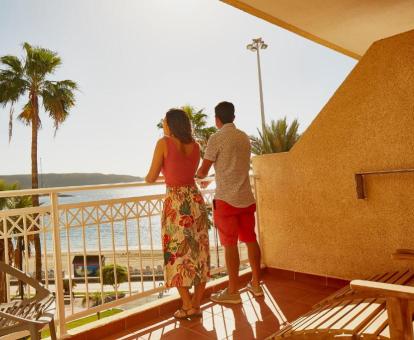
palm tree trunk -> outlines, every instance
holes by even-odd
[[[5,273],[1,272],[0,273],[0,303],[2,303],[7,302],[6,285],[6,277]],[[5,240],[0,240],[0,261],[5,261],[5,255],[6,257],[5,250],[5,246],[4,244]],[[1,224],[0,226],[1,228]]]
[[[5,240],[0,240],[0,261],[6,262],[5,261],[7,255],[9,262],[9,264],[11,264],[13,260],[13,244],[11,239],[10,238]],[[0,272],[0,303],[5,302],[7,302],[7,290],[6,275],[4,272]],[[6,255],[6,251],[5,242],[8,242],[8,252]],[[0,223],[0,228],[2,228],[2,226]]]
[[[37,160],[38,156],[37,153],[38,131],[39,124],[38,107],[38,99],[37,95],[33,92],[31,92],[31,99],[33,108],[32,125],[31,123],[32,131],[31,156],[32,170],[32,188],[37,190],[38,186],[38,167]],[[41,260],[41,246],[39,234],[35,234],[34,237],[35,261],[35,277],[39,282],[42,279],[41,274],[41,270],[42,265]],[[33,207],[39,206],[39,197],[36,195],[32,195],[32,203]]]
[[[19,236],[17,240],[17,248],[16,246],[17,253],[15,257],[15,264],[18,269],[21,270],[23,269],[23,243],[24,241],[22,236]],[[23,300],[24,296],[24,288],[23,283],[22,281],[18,281],[19,290],[19,294],[22,300]]]

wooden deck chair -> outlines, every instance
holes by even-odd
[[[0,336],[8,335],[16,332],[25,331],[30,331],[31,340],[40,340],[40,330],[49,324],[51,339],[56,340],[56,335],[54,322],[55,306],[55,299],[52,293],[41,285],[38,281],[19,270],[0,261],[0,271],[13,276],[24,283],[29,285],[35,289],[36,293],[34,297],[21,300],[15,300],[8,303],[0,303]]]
[[[413,329],[414,282],[414,271],[410,270],[396,271],[374,276],[364,281],[360,280],[352,281],[350,285],[336,292],[313,307],[311,311],[284,327],[269,339],[362,339],[377,339],[414,340]],[[393,255],[393,259],[404,260],[414,260],[414,250],[398,250]]]

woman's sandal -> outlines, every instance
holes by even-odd
[[[193,315],[192,313],[192,316],[199,317],[203,316],[202,315],[201,309],[199,308],[193,308],[195,311]]]
[[[191,308],[186,310],[182,308],[180,308],[173,314],[174,318],[182,320],[187,319],[194,317],[198,317],[201,316],[201,312],[197,309]],[[194,312],[191,312],[192,311]]]

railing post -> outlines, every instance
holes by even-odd
[[[62,270],[61,248],[60,229],[58,205],[58,195],[55,191],[50,193],[51,211],[51,225],[53,234],[54,256],[55,284],[55,290],[57,317],[58,324],[57,333],[57,337],[60,338],[64,337],[67,333],[65,319],[64,291],[63,283]]]

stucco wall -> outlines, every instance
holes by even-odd
[[[290,152],[254,157],[253,164],[255,174],[259,177],[257,184],[261,237],[265,264],[271,267],[350,279],[402,266],[390,259],[390,254],[397,248],[414,248],[414,173],[367,177],[366,184],[367,200],[358,200],[356,196],[354,174],[361,171],[407,168],[414,168],[414,30],[406,33],[374,43]]]

